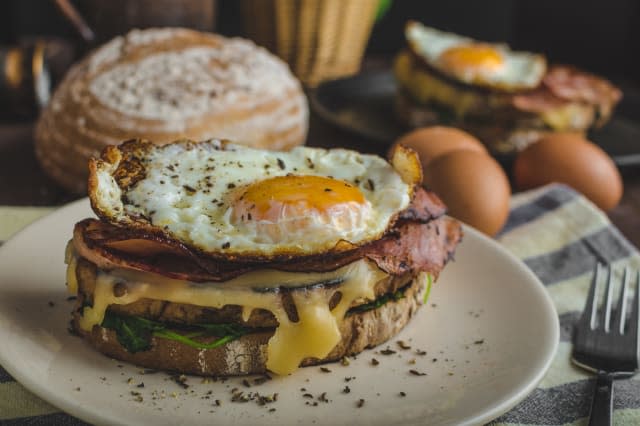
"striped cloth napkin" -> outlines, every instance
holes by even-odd
[[[623,264],[640,269],[640,254],[611,224],[606,216],[586,199],[567,187],[560,185],[553,185],[516,195],[511,199],[511,214],[505,227],[497,239],[523,261],[536,274],[546,287],[554,302],[559,315],[561,331],[559,349],[546,376],[532,394],[510,411],[494,421],[490,425],[572,425],[583,424],[588,414],[594,382],[593,377],[570,364],[572,326],[579,317],[584,304],[595,262],[609,262],[621,270]],[[65,414],[31,394],[15,381],[0,366],[0,425],[77,425],[85,423]],[[640,376],[636,378],[615,383],[614,420],[615,425],[640,425]],[[0,208],[0,240],[6,239],[14,232],[51,209]]]

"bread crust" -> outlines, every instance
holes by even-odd
[[[80,314],[77,310],[73,315],[72,328],[93,347],[102,353],[116,359],[135,364],[142,367],[180,373],[208,376],[228,376],[266,373],[267,343],[274,332],[264,331],[245,335],[223,346],[212,349],[198,349],[170,340],[152,337],[150,350],[130,354],[118,341],[115,332],[97,325],[90,331],[84,331],[79,325]],[[310,366],[338,360],[344,357],[357,354],[368,348],[381,344],[398,334],[410,320],[421,305],[423,290],[420,280],[413,280],[406,289],[403,298],[390,301],[378,308],[363,312],[357,312],[349,315],[340,323],[341,340],[324,359],[306,358],[300,366]]]
[[[162,144],[185,137],[194,139],[227,138],[258,148],[282,150],[304,143],[308,128],[308,108],[306,98],[299,83],[283,61],[247,40],[176,28],[135,30],[100,47],[71,68],[55,92],[50,103],[40,116],[35,131],[35,153],[46,173],[68,190],[78,193],[86,192],[87,160],[98,155],[103,148],[134,137],[141,137]]]

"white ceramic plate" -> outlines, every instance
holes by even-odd
[[[468,228],[453,262],[449,264],[432,290],[431,299],[399,336],[382,347],[362,353],[348,366],[329,364],[327,373],[316,367],[302,369],[292,375],[247,388],[236,378],[223,382],[209,382],[197,377],[187,377],[187,390],[163,373],[142,374],[140,369],[102,356],[67,331],[72,302],[66,300],[63,256],[74,222],[92,215],[87,200],[81,200],[57,211],[30,226],[0,248],[0,364],[29,390],[63,410],[89,422],[103,424],[203,425],[208,424],[473,424],[487,422],[510,409],[532,391],[547,370],[557,347],[559,329],[557,315],[544,288],[527,268],[495,242]],[[268,395],[278,392],[278,401],[262,406],[254,402],[231,402],[232,388]],[[403,340],[412,349],[401,350],[397,340]],[[387,346],[397,353],[386,355],[379,352]],[[426,355],[417,354],[415,350],[426,350]],[[324,392],[328,402],[319,400]],[[373,367],[372,357],[380,362]],[[410,370],[427,375],[414,375]]]

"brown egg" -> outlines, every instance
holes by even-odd
[[[513,171],[515,184],[518,189],[527,189],[555,182],[567,184],[584,195],[604,211],[614,208],[620,201],[623,191],[623,185],[621,177],[617,168],[610,157],[598,146],[575,134],[556,134],[546,136],[529,146],[519,153],[515,161]]]
[[[470,150],[487,154],[485,146],[477,139],[473,136],[459,129],[450,127],[438,126],[432,126],[418,129],[404,135],[397,140],[393,145],[401,144],[410,148],[417,152],[424,169],[429,162],[437,157],[452,151],[459,150]]]
[[[506,221],[509,212],[510,188],[506,174],[494,158],[481,152],[466,150],[458,150],[440,156],[430,162],[429,166],[425,170],[424,183],[438,194],[447,206],[450,215],[466,223],[491,236],[495,235],[502,227]]]

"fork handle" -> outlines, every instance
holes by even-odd
[[[601,372],[598,374],[593,398],[592,402],[589,422],[589,426],[603,425],[607,426],[611,425],[613,402],[613,377],[607,373]]]

